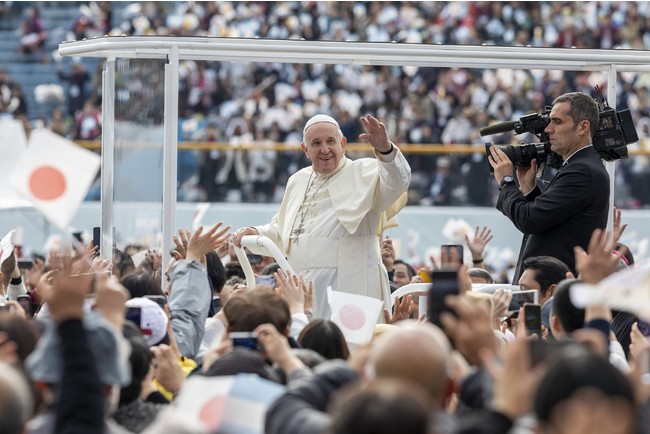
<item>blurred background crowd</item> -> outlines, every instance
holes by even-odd
[[[300,151],[275,152],[275,144],[299,144],[305,119],[320,111],[336,117],[350,142],[355,142],[360,132],[359,115],[373,113],[387,124],[396,144],[458,144],[470,146],[476,153],[452,154],[437,153],[408,155],[413,171],[409,203],[415,205],[493,206],[497,187],[490,180],[479,130],[493,121],[516,120],[522,115],[540,110],[565,91],[583,91],[593,94],[593,86],[606,86],[606,76],[597,71],[489,70],[379,66],[321,65],[182,61],[180,76],[179,118],[179,140],[203,142],[200,148],[179,153],[179,201],[279,202],[288,177],[307,162]],[[101,131],[101,60],[61,58],[56,52],[59,42],[108,35],[149,35],[200,36],[412,43],[594,48],[650,49],[650,5],[645,2],[178,2],[2,2],[0,9],[0,53],[7,59],[0,74],[0,113],[25,120],[26,128],[44,125],[74,141],[98,141]],[[645,208],[650,206],[650,160],[643,154],[617,164],[615,202],[619,208]],[[630,148],[644,150],[650,132],[649,73],[622,73],[617,84],[617,109],[631,109],[641,141]],[[237,146],[255,144],[259,151],[234,152],[210,147],[210,143]],[[506,135],[490,138],[498,143],[532,142],[534,137]]]

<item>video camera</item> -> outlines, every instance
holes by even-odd
[[[524,115],[517,121],[504,122],[480,129],[481,136],[496,134],[514,130],[516,134],[531,133],[535,135],[540,139],[540,143],[513,145],[495,145],[505,153],[515,166],[528,166],[534,158],[539,163],[545,162],[549,167],[558,168],[562,166],[562,157],[558,154],[551,151],[551,145],[544,130],[550,122],[550,115],[551,107],[547,106],[540,112]],[[634,126],[631,114],[628,109],[617,112],[608,105],[598,86],[596,86],[597,98],[594,98],[599,108],[599,125],[592,138],[593,147],[600,153],[601,158],[607,161],[612,161],[628,157],[627,145],[638,141],[638,136]],[[485,143],[487,155],[490,155],[490,146],[494,146],[492,142]],[[491,173],[494,168],[489,167]]]

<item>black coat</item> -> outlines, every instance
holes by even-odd
[[[581,246],[586,250],[593,231],[597,228],[605,228],[608,219],[610,186],[608,174],[597,151],[592,147],[586,147],[575,153],[560,170],[543,193],[538,187],[525,197],[514,184],[508,184],[501,190],[497,203],[497,208],[512,221],[519,230],[528,236],[520,253],[516,278],[520,277],[519,269],[525,258],[537,256],[552,256],[562,261],[575,273],[575,265],[574,246]]]

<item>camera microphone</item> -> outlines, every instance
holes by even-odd
[[[516,122],[514,121],[506,121],[508,122],[503,122],[491,125],[480,129],[479,131],[481,136],[491,135],[498,134],[514,130]]]

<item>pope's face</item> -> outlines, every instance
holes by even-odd
[[[309,127],[306,131],[301,146],[307,157],[312,163],[313,170],[320,174],[331,174],[337,167],[344,155],[346,139],[334,124],[327,122],[319,122]]]

